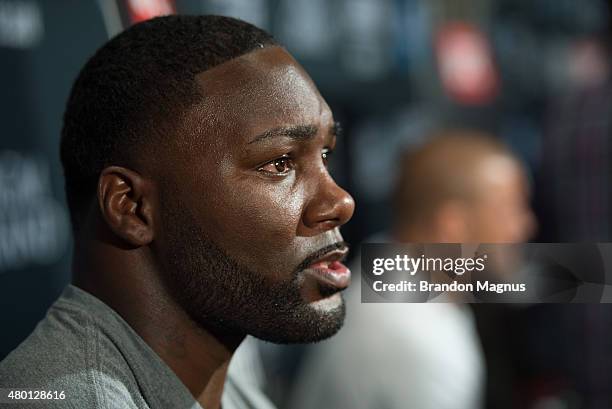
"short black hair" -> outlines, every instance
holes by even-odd
[[[269,33],[243,21],[229,17],[209,15],[199,16],[172,15],[152,19],[132,26],[108,41],[89,60],[81,70],[74,84],[64,113],[60,152],[64,172],[66,194],[73,226],[77,231],[81,212],[94,196],[101,171],[109,165],[128,165],[132,156],[142,144],[151,143],[167,135],[161,130],[175,124],[180,114],[202,97],[194,79],[195,75],[253,50],[278,44]]]

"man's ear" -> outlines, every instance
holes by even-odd
[[[154,235],[153,216],[153,188],[151,182],[132,170],[117,166],[112,166],[104,169],[99,178],[97,195],[100,211],[105,222],[113,233],[131,245],[139,247],[149,244],[153,239]]]

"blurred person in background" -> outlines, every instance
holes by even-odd
[[[354,284],[347,295],[348,318],[345,327],[335,339],[317,345],[309,351],[290,400],[290,407],[298,409],[330,408],[339,409],[350,408],[475,409],[482,407],[485,375],[484,359],[470,308],[466,304],[452,303],[402,304],[360,304],[360,290]],[[529,185],[523,166],[506,147],[491,137],[468,131],[446,131],[433,137],[420,147],[403,154],[399,163],[399,177],[394,196],[395,222],[388,236],[375,238],[372,242],[463,243],[489,242],[502,243],[518,243],[526,241],[533,234],[535,223],[529,204]]]

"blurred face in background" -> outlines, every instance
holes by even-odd
[[[495,244],[504,243],[517,244],[529,241],[535,232],[536,224],[534,215],[529,204],[529,185],[524,169],[519,161],[507,154],[489,153],[464,164],[464,171],[471,166],[464,176],[463,195],[442,202],[434,213],[434,220],[431,225],[433,242],[477,244]],[[489,257],[488,268],[480,278],[489,280],[494,279],[508,280],[516,277],[521,268],[522,261],[521,248],[514,246],[486,246],[486,253],[495,257]]]
[[[521,163],[497,138],[475,132],[449,131],[435,136],[419,147],[404,153],[395,195],[397,214],[397,219],[395,235],[399,241],[422,243],[521,243],[529,240],[535,231],[535,219],[529,205],[529,185],[525,171]]]

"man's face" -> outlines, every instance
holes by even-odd
[[[334,122],[330,110],[307,75],[285,50],[271,46],[234,59],[195,76],[204,96],[200,104],[187,115],[185,132],[165,147],[162,170],[157,176],[161,201],[154,248],[172,293],[187,312],[198,324],[226,333],[246,333],[275,342],[310,342],[331,336],[341,327],[344,316],[344,304],[339,291],[348,285],[350,274],[339,261],[347,252],[338,228],[351,218],[354,208],[352,197],[333,182],[325,164],[335,145]]]

